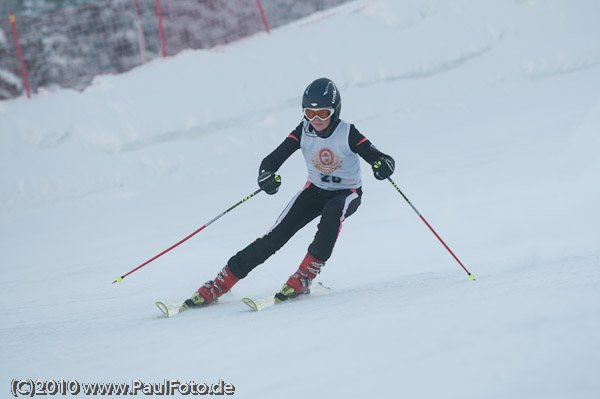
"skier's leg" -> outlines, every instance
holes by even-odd
[[[270,256],[283,246],[297,231],[319,215],[320,208],[316,209],[306,185],[305,189],[295,195],[278,219],[275,224],[266,235],[258,239],[229,259],[227,264],[214,280],[210,280],[197,290],[191,300],[195,306],[203,305],[214,301],[220,296],[230,290],[233,285],[246,276],[252,269],[261,264]]]
[[[308,248],[308,252],[325,263],[330,257],[342,227],[342,223],[357,210],[360,205],[362,192],[359,188],[358,190],[344,190],[341,194],[334,197],[327,202],[323,210],[321,218],[313,241]]]
[[[203,286],[198,289],[190,299],[186,300],[186,305],[191,306],[201,306],[215,301],[222,295],[229,291],[239,280],[231,271],[227,265],[217,274],[216,279],[207,281]]]
[[[291,275],[283,286],[280,292],[275,295],[275,299],[278,303],[303,293],[308,292],[313,279],[320,273],[323,266],[324,266],[324,262],[317,259],[308,252],[296,272],[292,275]]]
[[[315,201],[314,195],[311,193],[311,189],[308,185],[295,196],[284,210],[268,233],[264,236],[256,240],[229,259],[228,264],[234,274],[240,278],[244,278],[252,270],[257,266],[261,264],[283,246],[294,234],[319,215],[321,210],[321,204]]]
[[[323,209],[321,218],[315,238],[311,244],[305,257],[301,263],[298,269],[287,281],[284,285],[280,293],[276,294],[276,300],[281,301],[297,295],[308,290],[313,280],[320,272],[325,263],[330,257],[344,220],[355,212],[360,204],[360,190],[348,190],[340,194],[335,196],[326,203]]]

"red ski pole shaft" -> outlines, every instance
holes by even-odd
[[[388,179],[390,182],[402,196],[409,205],[436,237],[459,264],[465,271],[468,275],[470,280],[474,280],[475,279],[474,275],[470,273],[458,258],[431,226],[416,208],[405,195],[401,190],[389,176]]]
[[[134,269],[125,274],[121,276],[116,278],[113,283],[121,282],[124,278],[143,267],[165,254],[183,243],[198,233],[217,220],[235,208],[248,200],[256,195],[262,191],[262,189],[258,189],[253,193],[246,197],[217,216],[195,231],[194,232],[175,244],[142,264]]]

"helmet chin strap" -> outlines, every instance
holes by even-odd
[[[322,131],[321,132],[317,131],[316,130],[312,125],[310,127],[315,133],[318,137],[322,138],[326,138],[330,136],[338,126],[340,120],[338,117],[336,120],[332,121],[328,127]]]

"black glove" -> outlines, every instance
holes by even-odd
[[[281,177],[272,172],[263,170],[259,173],[258,180],[258,184],[260,188],[270,195],[275,194],[278,190],[281,183]]]
[[[394,160],[389,156],[385,155],[379,157],[372,166],[373,171],[375,178],[379,180],[383,180],[389,177],[393,174],[395,168],[395,164]]]

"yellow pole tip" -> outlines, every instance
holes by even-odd
[[[475,276],[472,274],[470,274],[469,277],[470,280],[475,280]]]
[[[119,283],[120,282],[121,282],[123,278],[121,277],[117,277],[115,280],[115,282]]]

